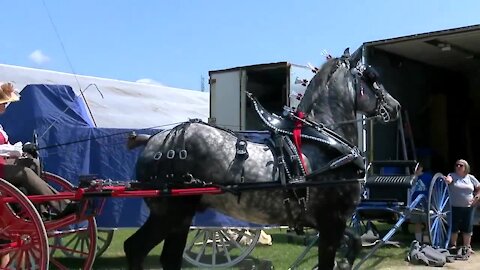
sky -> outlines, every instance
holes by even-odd
[[[243,0],[239,1],[217,0],[159,0],[155,1],[139,0],[85,0],[79,1],[57,0],[0,0],[0,63],[123,80],[157,83],[173,87],[197,90],[201,89],[201,77],[205,77],[205,87],[208,91],[208,71],[247,65],[284,61],[305,65],[309,63],[320,65],[324,60],[323,49],[335,56],[340,55],[346,47],[350,47],[352,52],[364,42],[471,25],[480,24],[480,1],[430,0],[355,0],[333,1],[319,0],[291,1],[283,0]]]

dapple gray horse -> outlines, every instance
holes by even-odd
[[[384,89],[374,69],[352,63],[347,49],[342,57],[327,60],[308,84],[305,94],[297,109],[305,114],[305,119],[295,118],[290,121],[305,124],[319,123],[303,130],[311,135],[302,138],[300,151],[296,154],[303,153],[302,171],[306,172],[303,178],[286,177],[274,143],[258,143],[247,141],[244,149],[247,155],[239,155],[239,138],[232,132],[200,122],[187,122],[167,131],[161,132],[149,138],[137,164],[136,171],[139,181],[151,183],[210,182],[220,185],[248,185],[253,188],[245,190],[238,194],[207,195],[184,197],[155,198],[145,199],[151,211],[148,220],[123,244],[129,269],[143,269],[143,261],[149,251],[165,240],[160,260],[164,269],[181,269],[182,257],[194,212],[210,207],[238,219],[260,224],[291,224],[293,219],[296,225],[311,227],[319,231],[318,254],[318,269],[334,269],[335,255],[345,231],[347,221],[360,201],[360,179],[364,176],[364,160],[353,145],[357,142],[356,115],[357,111],[386,123],[398,119],[400,104]],[[285,202],[287,184],[301,183],[309,185],[304,197],[305,204],[291,203],[287,212]],[[278,188],[264,189],[259,186],[275,182]],[[338,135],[324,135],[330,125]],[[278,122],[289,123],[289,119],[277,117]],[[270,126],[271,131],[280,123],[273,121]],[[257,107],[260,113],[266,113],[263,108]],[[266,114],[266,119],[273,116]]]

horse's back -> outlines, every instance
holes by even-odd
[[[216,127],[200,122],[186,122],[170,130],[155,134],[149,140],[137,161],[136,168],[137,179],[141,181],[150,181],[154,179],[161,181],[172,180],[163,178],[170,176],[176,180],[189,173],[194,177],[203,181],[219,183],[266,182],[276,180],[274,156],[271,145],[269,145],[269,132],[234,132]],[[239,140],[245,140],[247,153],[243,158],[237,153]]]

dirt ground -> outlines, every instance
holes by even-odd
[[[477,251],[477,253],[473,255],[472,254],[468,261],[456,261],[452,263],[447,264],[447,269],[460,269],[467,270],[480,269],[480,256]]]
[[[457,260],[451,263],[447,263],[443,268],[436,268],[439,269],[448,269],[469,270],[479,270],[480,268],[480,256],[477,250],[477,253],[470,256],[469,260],[467,261],[463,261]],[[395,270],[399,269],[404,270],[411,270],[409,269],[415,270],[428,269],[432,270],[434,268],[432,267],[418,266],[414,266],[410,265],[407,263],[405,263],[405,266],[400,266],[390,267],[380,268],[378,269],[386,270],[395,269]]]

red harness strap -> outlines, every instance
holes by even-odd
[[[305,170],[306,174],[307,172],[308,174],[307,169],[305,162],[303,158],[301,147],[301,131],[303,126],[303,122],[301,120],[297,119],[295,122],[295,127],[293,131],[293,139],[302,165]],[[300,111],[296,111],[296,116],[301,119],[304,119],[305,117],[304,113]]]

